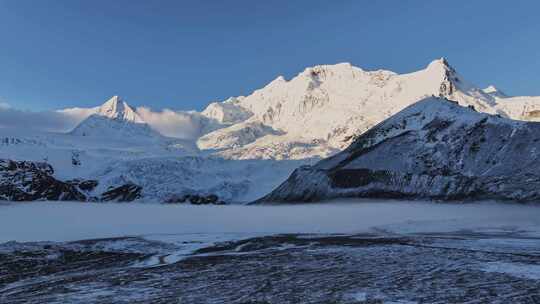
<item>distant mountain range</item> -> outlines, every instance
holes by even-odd
[[[233,97],[221,102],[210,103],[204,111],[174,112],[193,123],[195,137],[188,139],[173,138],[161,134],[153,121],[146,121],[143,114],[116,95],[100,106],[93,108],[73,108],[58,111],[64,113],[75,113],[87,117],[68,134],[0,129],[0,158],[21,161],[45,162],[54,168],[54,178],[61,180],[85,179],[96,180],[98,184],[89,196],[97,197],[109,189],[128,184],[140,187],[141,197],[163,201],[187,195],[216,195],[225,201],[250,201],[267,193],[285,179],[294,168],[334,155],[362,138],[362,134],[406,108],[426,98],[437,97],[453,101],[458,105],[477,111],[517,120],[533,121],[540,120],[540,97],[511,97],[492,86],[482,90],[468,82],[443,58],[431,62],[424,70],[406,74],[397,74],[390,71],[365,71],[347,63],[309,67],[290,80],[280,77],[248,96]]]
[[[468,82],[442,57],[432,62],[423,70],[402,75],[386,70],[365,71],[347,63],[309,67],[289,81],[280,76],[263,88],[248,96],[232,97],[222,102],[214,102],[201,112],[179,112],[198,121],[199,137],[194,140],[200,150],[210,150],[215,154],[226,158],[241,159],[298,159],[329,156],[348,146],[354,138],[378,123],[417,101],[432,96],[448,98],[463,106],[470,106],[479,111],[519,120],[535,121],[540,119],[540,97],[510,97],[493,86],[481,90]],[[121,117],[123,121],[139,124],[146,122],[127,104],[116,95],[100,107],[78,110],[109,118]],[[74,130],[80,134],[86,128],[95,123],[87,122]]]

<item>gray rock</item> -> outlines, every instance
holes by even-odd
[[[93,196],[92,193],[99,183],[95,180],[85,180],[77,179],[66,181],[57,180],[54,176],[54,168],[49,164],[44,162],[16,161],[5,159],[0,159],[0,200],[19,201],[34,201],[39,200],[62,201],[131,201],[135,200],[141,197],[142,188],[134,184],[125,184],[110,188],[105,192],[97,196]]]
[[[0,200],[21,201],[48,200],[64,200],[83,201],[87,199],[86,195],[79,189],[75,183],[63,182],[56,179],[52,176],[54,172],[53,168],[49,164],[40,162],[16,161],[2,159],[0,162]]]

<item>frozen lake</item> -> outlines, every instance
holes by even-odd
[[[488,202],[469,204],[446,204],[439,203],[356,200],[313,204],[274,206],[212,206],[133,204],[57,202],[15,203],[0,206],[0,243],[13,240],[22,242],[29,241],[69,241],[97,238],[159,234],[251,234],[255,235],[285,233],[356,233],[373,231],[395,233],[445,232],[463,230],[511,230],[540,235],[540,206]]]

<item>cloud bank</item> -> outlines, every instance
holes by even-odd
[[[138,107],[136,110],[143,120],[149,124],[153,128],[163,135],[171,137],[186,139],[194,139],[202,135],[208,124],[208,119],[196,112],[183,112],[166,109],[156,112],[146,107]]]
[[[11,108],[8,104],[0,103],[0,128],[30,129],[39,131],[58,132],[69,132],[85,119],[96,112],[97,108],[73,108],[56,111],[44,111],[40,112],[24,111]],[[145,107],[139,107],[136,110],[143,120],[147,122],[150,126],[162,134],[166,136],[184,139],[195,139],[202,135],[208,129],[211,124],[208,118],[196,112],[183,112],[166,109],[159,111],[153,111],[149,108]]]
[[[38,112],[24,111],[0,106],[0,127],[7,128],[13,128],[30,129],[43,131],[60,132],[67,132],[72,129],[87,116],[83,116],[54,111],[48,111]]]

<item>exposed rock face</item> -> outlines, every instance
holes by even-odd
[[[19,201],[48,200],[68,200],[83,201],[87,199],[86,195],[78,188],[76,183],[64,182],[56,180],[52,175],[54,172],[53,167],[45,163],[22,161],[0,160],[0,199],[4,200]]]
[[[173,204],[178,204],[187,203],[195,205],[209,205],[207,204],[216,205],[223,205],[227,204],[224,201],[220,200],[218,196],[214,194],[206,195],[201,195],[191,194],[189,195],[172,196],[166,200],[166,203]]]
[[[313,166],[305,166],[298,169],[279,187],[259,202],[302,201],[313,201],[341,197],[414,198],[453,200],[494,199],[528,201],[540,199],[540,175],[537,170],[540,164],[540,123],[513,121],[499,116],[479,113],[469,108],[462,107],[445,99],[429,98],[411,106],[376,126],[361,136],[343,152],[321,161]]]
[[[53,177],[54,171],[52,166],[43,162],[16,161],[0,159],[0,200],[21,201],[49,200],[54,201],[132,201],[141,197],[141,192],[142,188],[133,184],[127,184],[112,188],[97,197],[92,195],[92,191],[97,187],[98,183],[96,180],[84,180],[78,179],[67,181],[61,181]]]
[[[141,198],[142,187],[131,183],[116,187],[111,188],[105,192],[101,196],[101,201],[108,201],[129,202]]]
[[[77,180],[68,181],[71,183],[76,185],[83,191],[89,192],[94,190],[97,187],[98,183],[96,180],[83,180],[75,179]]]

